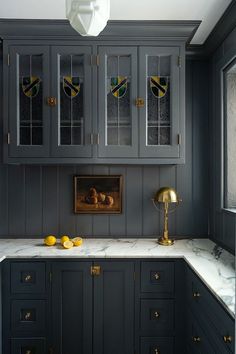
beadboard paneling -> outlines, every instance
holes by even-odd
[[[208,143],[208,104],[207,85],[203,84],[207,81],[207,63],[193,60],[187,62],[186,113],[186,164],[175,166],[82,166],[34,166],[6,165],[0,164],[0,189],[1,193],[0,204],[0,237],[40,237],[50,233],[59,236],[66,233],[72,236],[80,234],[93,237],[131,237],[146,237],[159,235],[162,229],[163,221],[163,215],[156,211],[151,200],[157,190],[162,186],[170,185],[177,189],[183,201],[169,217],[170,227],[170,234],[178,237],[193,236],[207,236],[208,230],[208,161],[207,147]],[[122,174],[124,179],[123,202],[123,213],[119,215],[74,215],[73,210],[73,177],[76,174]]]

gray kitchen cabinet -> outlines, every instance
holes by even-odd
[[[153,158],[157,156],[161,158],[168,158],[166,157],[176,158],[180,157],[180,138],[181,133],[180,128],[180,99],[181,95],[180,84],[180,49],[177,47],[141,47],[139,55],[139,96],[144,100],[144,104],[139,110],[140,131],[139,140],[141,158]]]
[[[60,157],[92,157],[92,146],[90,143],[90,136],[92,129],[92,125],[91,108],[92,104],[91,89],[91,65],[90,61],[91,55],[91,47],[87,46],[52,46],[51,51],[51,80],[52,84],[51,91],[52,96],[56,99],[56,105],[52,109],[51,125],[52,129],[52,135],[51,154],[52,158],[57,156]]]
[[[39,46],[18,45],[9,47],[9,55],[11,62],[9,73],[8,105],[9,115],[9,130],[8,134],[9,154],[10,157],[32,157],[36,158],[41,156],[48,157],[50,153],[50,107],[43,102],[49,96],[50,88],[49,84],[50,80],[49,59],[49,46]]]
[[[4,77],[9,84],[4,91],[4,133],[6,137],[4,147],[4,161],[10,163],[52,163],[129,164],[184,163],[184,49],[181,44],[168,46],[144,46],[142,42],[129,46],[124,42],[113,45],[94,41],[87,44],[78,42],[69,44],[61,41],[43,45],[43,41],[23,41],[21,46],[18,41],[9,42],[3,51],[10,55]]]
[[[137,108],[135,105],[135,100],[137,97],[137,85],[138,81],[137,68],[137,47],[99,47],[99,56],[100,60],[98,81],[99,85],[98,101],[99,109],[99,123],[98,121],[100,141],[98,148],[98,154],[100,158],[113,157],[117,158],[136,157],[138,156],[138,129]]]
[[[205,286],[193,271],[189,268],[187,268],[186,288],[187,312],[187,326],[188,330],[187,335],[188,354],[197,353],[219,353],[224,354],[235,353],[235,324],[234,320]]]
[[[55,157],[91,157],[92,151],[90,142],[91,126],[91,66],[90,62],[91,52],[91,47],[87,46],[57,46],[23,45],[21,46],[10,46],[9,53],[11,62],[9,68],[9,93],[8,97],[9,113],[9,157],[18,157],[49,158],[50,162]]]

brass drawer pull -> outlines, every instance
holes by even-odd
[[[198,292],[194,292],[193,295],[194,298],[198,298],[202,295]]]
[[[47,100],[47,104],[52,107],[56,106],[57,102],[56,98],[54,97],[48,97]]]
[[[142,98],[137,98],[135,102],[135,105],[139,108],[145,107],[144,106],[144,99]]]
[[[223,336],[223,339],[225,343],[231,343],[232,341],[232,336]]]
[[[160,353],[159,349],[155,348],[154,349],[154,354],[160,354]]]
[[[198,343],[202,340],[201,339],[199,336],[194,336],[193,338],[193,342]]]

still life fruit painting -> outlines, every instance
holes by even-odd
[[[91,176],[85,175],[87,176],[74,176],[74,213],[122,213],[122,176],[113,176]]]

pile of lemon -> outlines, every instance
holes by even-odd
[[[60,239],[60,243],[65,249],[69,249],[75,246],[81,246],[83,242],[83,240],[81,237],[77,237],[70,239],[69,236],[65,235],[63,235]],[[53,235],[47,235],[44,240],[44,244],[48,246],[52,246],[56,245],[57,241],[56,237]]]

